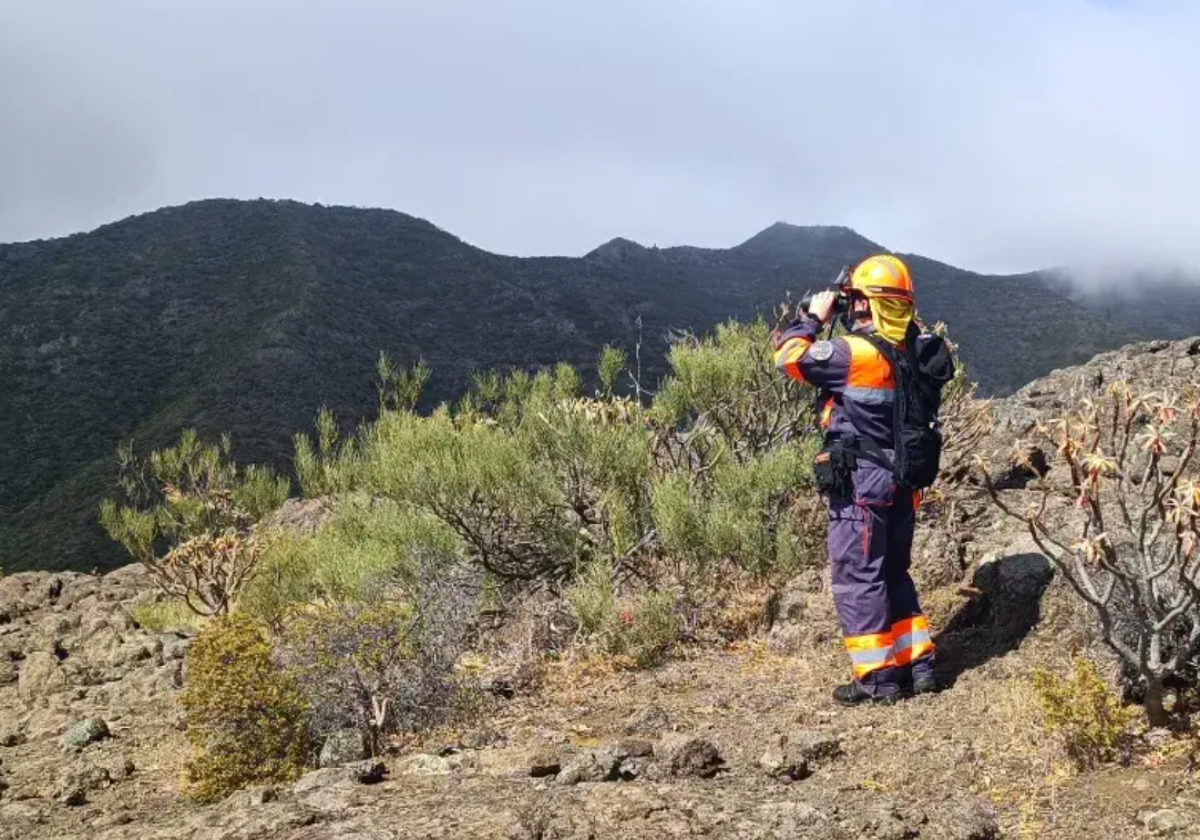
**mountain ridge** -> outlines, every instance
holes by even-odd
[[[130,216],[82,234],[0,246],[0,432],[9,443],[0,453],[0,568],[109,567],[121,558],[95,524],[95,507],[109,484],[117,442],[131,438],[140,450],[171,442],[185,425],[209,435],[230,431],[236,459],[289,466],[292,433],[309,430],[320,406],[329,406],[348,430],[376,409],[375,364],[381,351],[405,365],[424,358],[433,371],[423,409],[457,396],[477,371],[574,363],[590,384],[599,348],[609,342],[631,353],[641,343],[644,382],[653,383],[666,372],[667,334],[672,330],[706,331],[725,319],[767,316],[784,297],[828,284],[841,267],[884,248],[846,227],[774,224],[727,249],[652,248],[619,237],[582,256],[511,257],[481,250],[423,218],[384,208],[332,207],[295,201],[213,198]],[[1005,393],[1044,373],[1128,342],[1133,335],[1047,288],[1031,275],[986,277],[911,255],[922,314],[946,322],[986,392]],[[1025,301],[1028,311],[1014,311],[1014,295]]]

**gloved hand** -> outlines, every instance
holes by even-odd
[[[821,322],[823,324],[827,323],[829,318],[833,311],[836,303],[837,293],[832,290],[826,290],[815,294],[808,309],[809,315]]]

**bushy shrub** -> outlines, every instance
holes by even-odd
[[[246,588],[239,602],[242,609],[266,621],[273,627],[280,628],[283,617],[297,606],[372,599],[398,585],[415,580],[417,558],[428,553],[451,560],[463,556],[457,536],[441,520],[417,508],[359,494],[341,494],[331,516],[312,535],[286,534],[277,539],[265,554],[254,581]]]
[[[793,564],[805,550],[788,515],[809,488],[813,434],[809,401],[773,368],[765,324],[750,325],[723,324],[711,340],[679,336],[671,355],[673,370],[649,407],[614,393],[624,354],[607,347],[600,360],[601,392],[597,398],[581,397],[579,375],[567,364],[536,373],[481,374],[456,409],[445,405],[430,416],[390,408],[352,440],[337,445],[330,418],[322,419],[319,445],[301,442],[297,452],[309,485],[381,496],[435,516],[456,534],[472,559],[500,579],[566,584],[580,568],[602,557],[619,573],[633,567],[645,574],[647,564],[674,552],[708,563],[731,563],[756,573]],[[685,520],[706,523],[703,534],[684,526]]]
[[[273,661],[271,644],[260,625],[248,616],[236,615],[215,618],[197,637],[187,653],[187,681],[179,700],[186,716],[188,740],[192,750],[184,768],[191,795],[201,801],[215,801],[251,783],[287,782],[299,775],[307,761],[310,749],[304,721],[308,710],[297,688]]]
[[[741,464],[784,443],[812,436],[814,415],[810,389],[780,375],[773,362],[771,337],[767,325],[761,319],[747,325],[731,322],[719,325],[711,336],[701,338],[686,333],[675,336],[668,357],[671,370],[654,397],[652,412],[654,420],[676,433],[658,439],[658,457],[677,466],[702,467],[726,453]]]
[[[459,421],[445,413],[426,418],[407,412],[390,412],[383,415],[363,438],[361,463],[348,474],[353,488],[384,495],[400,503],[414,505],[438,518],[457,534],[478,564],[498,575],[515,580],[561,579],[569,574],[581,537],[564,506],[562,495],[546,465],[531,460],[517,436],[510,430],[467,417]]]
[[[601,386],[594,397],[582,396],[579,373],[565,363],[540,372],[479,373],[460,402],[420,416],[410,406],[427,373],[384,366],[380,417],[343,440],[327,411],[318,416],[316,441],[297,435],[296,464],[306,495],[332,494],[358,512],[335,520],[312,538],[284,540],[268,556],[261,582],[248,596],[250,608],[262,616],[278,616],[286,605],[347,600],[365,569],[403,571],[406,555],[421,544],[470,561],[496,584],[499,596],[542,587],[582,595],[576,584],[581,570],[607,568],[619,608],[602,621],[582,622],[603,650],[645,650],[635,657],[649,662],[666,646],[652,639],[676,636],[674,612],[662,608],[669,600],[646,592],[684,588],[694,603],[721,589],[731,576],[788,577],[822,549],[812,512],[819,505],[811,489],[811,461],[816,444],[810,398],[774,370],[768,328],[760,321],[750,325],[723,324],[710,339],[676,335],[671,355],[672,370],[649,405],[616,394],[626,355],[606,346],[597,364]],[[613,615],[625,615],[633,620],[615,624]]]
[[[221,615],[231,612],[241,588],[252,579],[269,538],[257,527],[263,516],[279,507],[287,497],[290,481],[254,464],[242,470],[230,459],[231,443],[227,435],[216,445],[203,444],[193,430],[186,430],[177,446],[153,451],[145,461],[134,456],[131,444],[120,448],[121,486],[127,505],[108,498],[102,503],[100,521],[107,532],[152,573],[153,580],[167,595],[179,599],[200,616]]]
[[[1129,739],[1130,728],[1138,717],[1137,708],[1123,705],[1118,697],[1109,689],[1093,663],[1082,655],[1075,658],[1072,674],[1065,679],[1045,670],[1036,671],[1033,678],[1035,692],[1047,727],[1062,737],[1069,757],[1083,768],[1091,768],[1100,763],[1114,760]]]
[[[679,565],[675,576],[685,581],[724,570],[730,565],[756,576],[774,575],[788,578],[813,556],[822,535],[813,533],[802,508],[813,501],[800,495],[810,486],[812,457],[815,441],[782,445],[742,464],[732,459],[716,461],[707,473],[673,471],[657,478],[651,488],[653,515],[665,554]]]
[[[308,498],[316,498],[333,494],[338,490],[336,468],[341,446],[336,418],[331,411],[324,407],[319,410],[316,420],[317,438],[315,444],[306,433],[297,433],[293,436],[294,446],[294,468],[302,494]]]
[[[456,667],[467,645],[474,623],[477,584],[439,563],[425,563],[413,584],[371,599],[314,606],[292,613],[285,624],[280,645],[280,657],[287,674],[293,677],[308,706],[308,726],[317,742],[339,730],[354,729],[365,733],[376,751],[390,734],[425,730],[471,712],[474,697],[469,681],[462,678]]]

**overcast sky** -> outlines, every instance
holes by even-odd
[[[1200,1],[1184,0],[383,0],[0,0],[0,242],[61,235],[159,207],[211,196],[272,197],[392,208],[422,216],[478,246],[508,254],[580,254],[617,235],[657,245],[730,246],[775,221],[849,225],[889,248],[921,253],[975,270],[1016,271],[1103,256],[1153,255],[1200,261]]]

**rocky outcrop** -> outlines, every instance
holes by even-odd
[[[137,778],[129,748],[139,734],[172,728],[177,717],[173,701],[183,681],[183,657],[190,640],[185,634],[155,632],[139,626],[134,616],[138,604],[154,600],[154,589],[140,567],[130,566],[101,577],[72,573],[24,573],[0,578],[0,767],[8,789],[0,798],[0,825],[20,826],[45,819],[46,808],[86,809],[93,799]]]

